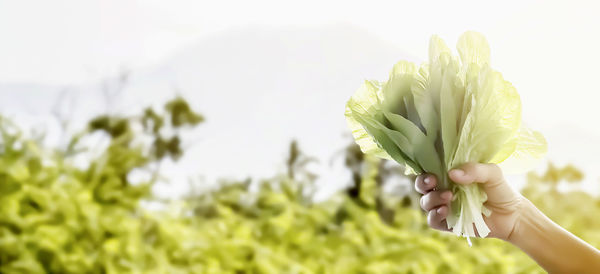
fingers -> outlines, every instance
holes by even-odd
[[[449,204],[452,198],[452,192],[450,191],[432,191],[421,197],[420,203],[421,201],[421,206],[425,211],[429,211],[440,206]]]
[[[485,183],[489,186],[497,185],[503,182],[503,177],[501,169],[497,165],[493,164],[467,163],[456,169],[450,170],[449,175],[450,179],[456,183],[466,185],[474,183]]]
[[[417,177],[415,184],[415,188],[417,192],[425,195],[421,197],[421,207],[429,213],[427,217],[429,226],[432,228],[444,231],[450,231],[447,227],[446,217],[448,216],[449,208],[449,204],[452,198],[452,191],[433,191],[437,185],[437,180],[435,176],[430,174],[422,174]]]
[[[415,182],[415,187],[416,191],[422,194],[425,194],[431,191],[435,188],[437,184],[437,180],[435,176],[430,174],[422,174],[417,177],[417,178]]]
[[[430,210],[428,214],[427,221],[429,226],[432,228],[443,231],[450,231],[447,226],[446,218],[448,214],[449,210],[448,206],[444,205],[436,209]]]

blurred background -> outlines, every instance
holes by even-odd
[[[427,229],[409,178],[397,165],[363,156],[354,145],[343,116],[345,103],[365,79],[383,80],[396,61],[426,62],[429,37],[438,33],[451,48],[465,30],[482,32],[490,42],[492,66],[517,88],[523,103],[523,119],[530,127],[542,132],[548,141],[548,156],[532,173],[508,175],[511,183],[558,223],[598,247],[600,243],[600,223],[593,217],[600,213],[600,144],[597,76],[600,72],[598,4],[591,1],[507,1],[486,4],[479,1],[428,2],[380,1],[145,1],[12,1],[0,0],[0,113],[2,117],[2,184],[0,191],[0,273],[177,273],[443,273],[454,272],[527,273],[541,271],[529,258],[498,240],[476,241],[470,249],[462,239]]]

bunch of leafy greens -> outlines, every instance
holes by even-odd
[[[491,163],[518,162],[520,166],[533,159],[541,157],[546,152],[546,143],[542,135],[521,126],[521,104],[519,96],[512,85],[490,67],[490,50],[487,42],[483,36],[474,32],[467,32],[460,37],[457,45],[459,57],[455,57],[439,37],[433,36],[430,41],[429,52],[429,62],[418,67],[411,62],[401,61],[394,66],[387,82],[367,81],[347,103],[345,114],[356,141],[364,152],[395,161],[406,166],[408,171],[415,174],[432,173],[438,177],[441,189],[451,189],[455,197],[451,204],[451,212],[447,219],[448,226],[455,234],[470,237],[476,236],[473,223],[481,237],[486,237],[489,232],[481,214],[488,216],[491,212],[483,205],[487,197],[477,184],[465,186],[455,184],[449,180],[446,172],[467,162]]]

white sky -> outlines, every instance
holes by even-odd
[[[273,26],[311,26],[335,23],[349,23],[373,33],[413,55],[425,59],[428,39],[431,34],[440,34],[452,46],[463,31],[471,29],[484,33],[492,46],[492,64],[521,90],[532,90],[521,94],[526,104],[538,99],[540,94],[563,95],[567,89],[577,95],[599,93],[594,79],[599,75],[600,20],[596,13],[600,8],[596,1],[504,1],[490,4],[479,1],[373,1],[314,1],[187,1],[181,0],[163,1],[153,0],[143,1],[121,0],[88,1],[72,0],[40,1],[14,1],[0,0],[0,82],[18,82],[60,84],[72,84],[83,83],[110,75],[124,67],[135,69],[151,66],[206,35],[231,28],[250,25]],[[530,112],[553,111],[556,105],[564,103],[562,96],[549,96],[539,109],[526,108],[525,116],[531,116]],[[582,100],[567,108],[579,116],[586,116],[588,108],[595,108],[595,100]]]
[[[496,66],[507,66],[512,59],[526,60],[530,50],[541,50],[551,56],[564,51],[582,58],[586,49],[598,48],[598,37],[594,34],[600,22],[595,13],[599,7],[592,1],[583,2],[573,1],[504,1],[492,4],[481,1],[376,1],[332,1],[311,0],[303,1],[196,1],[174,0],[168,1],[148,0],[144,1],[120,0],[87,1],[73,0],[37,1],[26,0],[17,1],[0,0],[0,82],[20,81],[64,84],[83,81],[104,76],[121,66],[136,67],[152,64],[205,35],[230,28],[251,24],[274,26],[298,26],[334,23],[350,23],[372,32],[414,54],[423,55],[430,35],[436,33],[444,36],[451,45],[464,30],[473,29],[483,32],[491,42],[497,60],[505,60],[505,56],[515,56],[504,62],[497,62]],[[401,44],[407,37],[414,43]],[[583,47],[578,50],[572,48],[573,43]],[[526,45],[518,42],[527,38]]]
[[[314,26],[340,23],[353,25],[375,34],[406,52],[425,60],[428,41],[431,34],[440,34],[452,48],[460,34],[466,30],[478,30],[487,37],[492,47],[492,62],[494,67],[516,86],[522,96],[525,120],[549,135],[551,159],[560,162],[588,161],[593,155],[571,152],[569,132],[551,136],[562,127],[576,128],[575,134],[586,134],[585,140],[599,141],[600,127],[596,126],[600,111],[598,107],[600,88],[597,84],[600,72],[599,4],[595,1],[501,1],[490,3],[482,1],[326,1],[319,0],[292,1],[204,1],[112,0],[92,1],[70,0],[38,1],[25,0],[17,1],[0,0],[0,83],[16,82],[61,85],[83,84],[111,75],[122,68],[142,69],[157,64],[202,38],[232,28],[251,25],[275,27]],[[578,144],[582,152],[587,144]],[[596,145],[592,151],[600,151]]]
[[[600,39],[598,32],[600,20],[596,13],[600,8],[596,1],[505,1],[491,4],[480,1],[441,1],[434,4],[428,1],[364,1],[222,1],[157,1],[108,0],[98,1],[64,0],[48,1],[14,1],[0,0],[0,82],[30,82],[60,84],[84,83],[113,73],[123,67],[135,69],[155,64],[176,51],[209,34],[236,27],[250,25],[285,26],[299,26],[338,23],[349,23],[374,33],[413,55],[425,57],[428,39],[431,34],[440,34],[452,46],[462,31],[471,29],[483,32],[491,43],[494,66],[518,87],[536,88],[537,92],[561,93],[565,88],[598,92],[593,79],[598,75]],[[593,107],[593,100],[586,100],[588,104],[573,106],[576,112],[585,112],[586,107]],[[552,85],[547,76],[561,77],[558,85]],[[531,99],[524,93],[524,102]],[[550,102],[560,103],[561,99]]]

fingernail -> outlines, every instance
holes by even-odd
[[[450,199],[452,195],[453,194],[449,191],[447,191],[445,192],[440,195],[442,199],[446,200],[450,200]]]
[[[442,213],[444,209],[444,206],[442,206],[440,207],[435,211],[439,214],[443,214]]]
[[[424,178],[424,184],[430,184],[431,180],[430,176],[428,176]]]
[[[457,176],[462,176],[466,173],[462,170],[460,169],[455,169],[450,172],[452,172]]]

